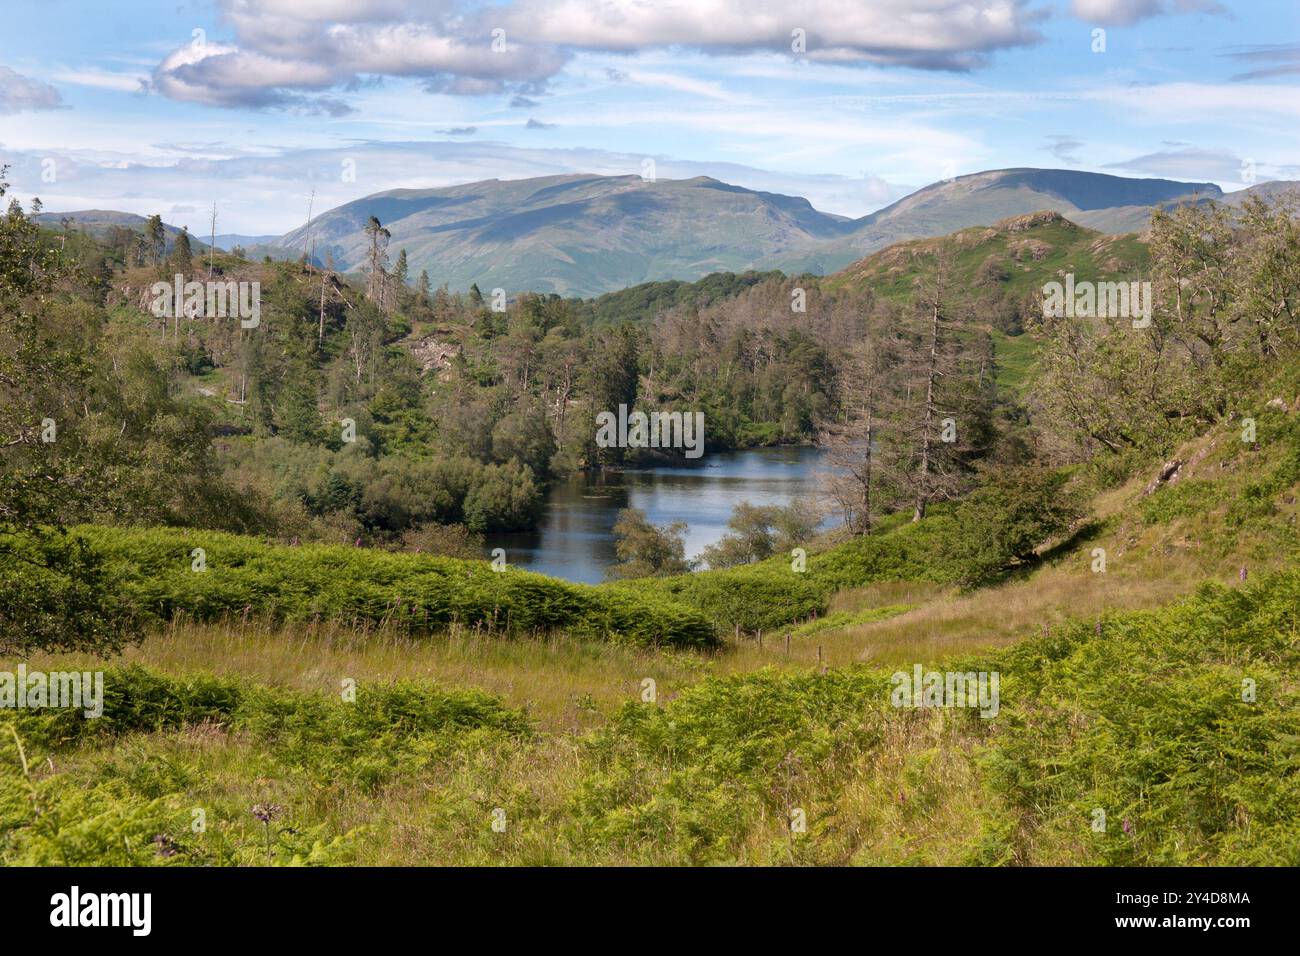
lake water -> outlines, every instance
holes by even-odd
[[[535,532],[487,535],[488,548],[504,547],[508,564],[576,582],[597,583],[606,579],[606,569],[616,562],[612,529],[620,509],[631,507],[644,511],[652,524],[663,525],[682,520],[689,526],[684,536],[687,557],[697,557],[705,546],[716,543],[727,531],[726,526],[735,506],[743,500],[755,505],[784,505],[797,498],[810,501],[816,496],[821,449],[808,447],[776,447],[705,455],[697,464],[575,476],[557,484],[550,490],[541,524]]]

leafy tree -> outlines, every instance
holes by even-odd
[[[538,404],[531,402],[499,419],[492,431],[492,454],[500,462],[516,460],[528,466],[535,474],[544,478],[550,474],[551,461],[556,449],[556,441],[548,425],[545,413]]]
[[[627,508],[620,511],[613,529],[617,562],[609,571],[610,577],[631,578],[672,575],[692,570],[685,556],[683,536],[687,526],[684,522],[674,522],[666,526],[656,526],[649,523],[644,512],[637,509]]]
[[[278,409],[279,417],[278,433],[292,441],[308,444],[319,444],[325,442],[325,429],[324,422],[319,410],[314,392],[305,382],[296,382],[284,389]]]
[[[585,371],[584,390],[588,396],[587,406],[590,437],[588,444],[592,458],[601,463],[621,463],[625,456],[623,448],[610,448],[598,449],[595,445],[595,415],[605,410],[617,416],[620,405],[626,405],[630,412],[636,402],[638,383],[638,345],[635,332],[628,324],[620,327],[597,333],[597,341]]]
[[[995,470],[985,476],[985,482],[962,501],[955,510],[955,526],[958,530],[951,552],[961,567],[961,582],[970,585],[983,584],[1016,567],[1033,560],[1037,549],[1067,532],[1083,513],[1079,494],[1068,486],[1068,476],[1064,471],[1033,467],[1014,467]]]
[[[524,530],[533,526],[541,507],[541,493],[530,468],[513,460],[503,465],[490,465],[483,469],[481,476],[465,498],[463,507],[465,523],[470,530],[475,532]]]
[[[69,430],[93,372],[78,346],[51,333],[39,318],[68,271],[51,244],[45,242],[36,224],[14,203],[0,220],[0,593],[0,652],[43,650],[87,650],[108,654],[141,634],[135,613],[117,599],[115,586],[98,555],[81,538],[64,530],[64,523],[76,515],[78,506],[107,492],[104,472],[94,460],[79,454]],[[0,198],[7,192],[6,167],[0,166]]]
[[[723,568],[756,562],[805,544],[820,523],[820,516],[804,504],[795,503],[785,506],[757,506],[742,501],[735,508],[727,524],[732,533],[725,536],[716,544],[705,548],[702,556],[710,568]]]

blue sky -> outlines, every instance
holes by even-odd
[[[506,0],[494,4],[401,0],[227,0],[118,3],[8,0],[0,41],[0,157],[18,198],[40,196],[48,210],[104,208],[151,213],[204,234],[212,202],[217,202],[220,233],[275,234],[302,224],[313,188],[317,211],[380,190],[573,172],[640,175],[651,158],[659,177],[711,176],[741,185],[804,196],[825,211],[858,217],[935,180],[993,167],[1038,166],[1215,182],[1227,190],[1270,179],[1300,179],[1300,4],[1293,0],[748,0]],[[791,50],[801,30],[805,49]]]

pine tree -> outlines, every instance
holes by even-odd
[[[901,380],[887,404],[888,428],[883,432],[878,461],[906,492],[912,506],[914,522],[923,519],[931,502],[953,498],[961,491],[973,455],[972,436],[982,433],[986,414],[979,404],[986,396],[975,383],[985,365],[979,350],[969,351],[971,336],[965,325],[965,307],[955,299],[952,276],[953,266],[949,250],[937,252],[927,272],[918,279],[913,302],[914,316],[901,346],[898,373]]]
[[[148,218],[145,228],[145,242],[150,264],[157,265],[161,263],[165,252],[166,234],[160,215],[156,214]]]
[[[186,274],[190,271],[192,264],[192,249],[187,228],[184,226],[174,245],[171,261],[174,269],[182,275]]]

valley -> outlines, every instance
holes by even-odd
[[[359,277],[300,256],[260,261],[168,240],[155,247],[8,214],[1,387],[10,434],[0,492],[3,666],[103,675],[103,717],[21,708],[0,714],[0,860],[17,865],[1269,865],[1297,861],[1296,777],[1277,762],[1300,730],[1293,680],[1299,587],[1293,538],[1300,484],[1300,333],[1288,308],[1300,271],[1296,221],[1287,203],[1185,204],[1153,212],[1149,231],[1115,236],[1002,195],[976,205],[983,223],[920,201],[930,223],[959,220],[954,232],[905,238],[826,275],[716,272],[699,281],[663,280],[587,298],[526,290],[494,308],[489,289],[434,286],[413,251],[371,228],[371,266]],[[260,321],[151,314],[141,295],[161,276],[208,272],[217,280],[260,283]],[[598,416],[620,408],[705,416],[701,462],[597,437]],[[1150,282],[1151,324],[1043,310],[1047,286],[1070,275],[1087,282]],[[899,706],[899,679],[983,676],[975,706]],[[1071,192],[1056,186],[1077,211],[1149,194]],[[550,563],[548,547],[577,556],[572,573]],[[394,197],[434,211],[456,197]],[[600,190],[589,178],[556,187]]]

